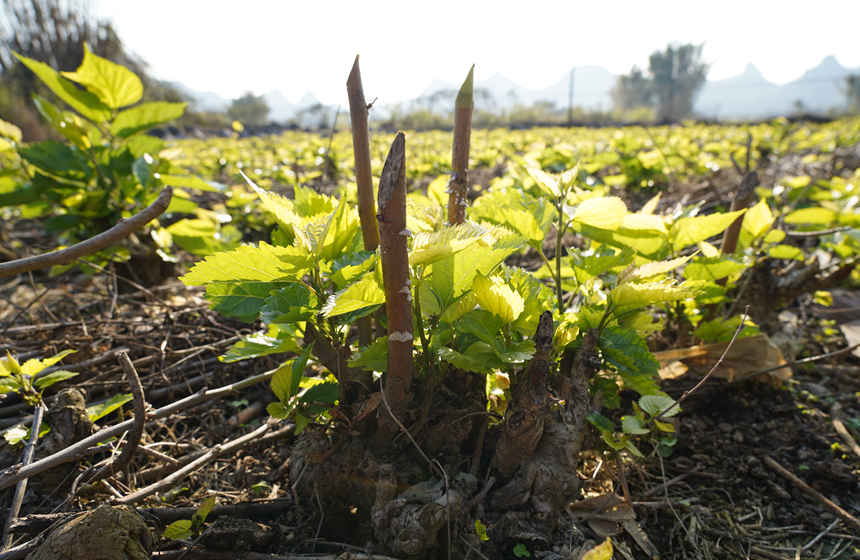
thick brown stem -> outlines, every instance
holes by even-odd
[[[385,386],[385,395],[394,415],[401,416],[409,400],[413,365],[412,361],[413,335],[411,296],[407,242],[409,233],[406,227],[405,139],[404,134],[400,131],[392,144],[382,172],[378,194],[379,210],[377,217],[379,226],[384,289],[386,297],[386,312],[388,320],[388,367]]]
[[[449,225],[462,224],[465,220],[465,210],[468,204],[467,193],[469,184],[468,179],[468,167],[470,148],[471,122],[474,104],[473,99],[473,65],[456,98],[454,117],[454,135],[452,161],[452,176],[448,186],[449,199],[448,206],[448,221]]]
[[[359,56],[357,55],[347,81],[347,90],[350,108],[359,216],[361,225],[365,250],[373,251],[379,246],[379,238],[375,214],[375,203],[373,194],[368,121],[368,109],[364,95],[359,66]],[[358,320],[359,342],[360,346],[367,346],[372,340],[372,326],[370,317],[365,317]]]
[[[71,263],[77,259],[97,252],[120,241],[156,217],[162,214],[167,208],[171,199],[172,191],[171,187],[165,187],[155,201],[149,206],[137,214],[127,219],[123,219],[111,228],[93,237],[66,248],[48,253],[7,262],[0,263],[0,278],[6,277],[52,266]]]

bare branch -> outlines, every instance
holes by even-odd
[[[0,543],[0,549],[7,550],[12,543],[11,526],[16,519],[22,505],[27,486],[28,478],[23,478],[18,483],[16,487],[6,524],[4,527],[2,543]],[[36,406],[31,427],[31,434],[24,453],[23,464],[26,465],[30,464],[33,458],[36,443],[38,439],[44,413],[47,408],[41,402]]]
[[[169,205],[172,195],[172,187],[165,187],[155,201],[149,206],[137,214],[127,219],[122,219],[113,227],[93,237],[66,248],[48,253],[0,263],[0,279],[18,274],[57,265],[69,264],[77,259],[97,252],[116,243],[142,227],[147,223],[163,213]]]

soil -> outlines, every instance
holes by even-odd
[[[586,437],[577,499],[612,492],[629,498],[636,520],[623,507],[582,516],[569,507],[570,516],[544,520],[527,506],[493,507],[487,499],[489,457],[482,457],[475,477],[465,476],[474,457],[475,423],[463,423],[461,433],[436,434],[441,443],[429,459],[439,459],[450,479],[445,487],[437,470],[400,440],[401,457],[378,458],[365,448],[314,426],[297,438],[290,423],[270,427],[267,433],[164,487],[137,506],[156,536],[181,513],[187,518],[206,497],[217,497],[202,538],[193,542],[156,541],[154,558],[282,558],[315,557],[370,558],[370,554],[390,554],[395,542],[401,552],[388,557],[407,558],[412,545],[431,558],[461,557],[492,558],[576,558],[611,534],[616,558],[675,558],[848,559],[860,554],[860,529],[777,470],[775,462],[855,518],[860,517],[860,459],[837,429],[841,424],[856,441],[860,436],[860,360],[848,352],[793,367],[793,379],[778,386],[758,378],[733,383],[713,377],[687,399],[677,420],[678,442],[670,456],[663,457],[644,447],[645,460],[606,455],[595,437]],[[73,271],[52,278],[43,272],[0,281],[0,347],[23,359],[49,356],[69,347],[79,351],[62,361],[62,367],[80,372],[74,383],[90,404],[129,390],[115,354],[125,348],[140,374],[148,403],[155,409],[173,403],[204,387],[217,388],[266,372],[279,364],[279,356],[229,364],[216,358],[238,338],[253,331],[253,326],[227,320],[209,309],[201,289],[186,287],[175,280],[146,288],[118,273],[91,275]],[[159,480],[200,453],[264,426],[265,406],[274,400],[267,383],[257,383],[147,422],[141,448],[124,471],[74,497],[70,493],[75,477],[89,465],[107,457],[109,444],[61,470],[62,475],[32,478],[15,531],[16,545],[33,537],[60,513],[89,510]],[[801,319],[801,330],[792,332],[798,351],[786,358],[798,359],[836,351],[847,346],[838,329],[806,298],[797,298],[786,308]],[[704,198],[716,204],[738,180],[731,172],[720,172],[701,185],[674,184],[664,193],[660,208]],[[339,509],[302,482],[313,469],[340,493],[355,498],[351,506]],[[32,222],[5,224],[2,239],[22,241],[29,247],[51,247]],[[28,409],[13,398],[0,396],[0,427],[28,421]],[[706,372],[692,370],[682,377],[662,382],[664,390],[677,399],[695,385]],[[406,538],[408,522],[432,528],[441,545],[424,549]],[[0,443],[0,468],[17,463],[20,450]],[[392,518],[405,526],[381,545],[379,533]],[[98,422],[107,427],[131,416],[131,404]],[[381,507],[372,500],[389,491],[402,499]],[[456,501],[456,510],[433,506],[442,494]],[[386,471],[394,465],[404,474],[386,487]],[[9,509],[13,489],[0,490],[0,508]],[[447,411],[452,417],[468,415],[452,401]],[[476,518],[486,526],[486,541],[473,529]],[[404,480],[437,482],[405,488],[397,487]],[[798,161],[778,161],[780,175]],[[482,181],[500,172],[495,169],[479,172]],[[776,169],[765,168],[762,176],[777,175]],[[50,404],[60,388],[48,390]],[[299,465],[298,458],[309,459],[312,466]],[[449,435],[458,445],[444,447]],[[49,450],[37,449],[37,459]]]

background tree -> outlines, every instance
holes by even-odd
[[[685,44],[683,45],[670,45],[663,51],[655,51],[649,58],[649,72],[657,105],[658,120],[668,122],[677,121],[691,115],[696,94],[705,83],[708,67],[701,59],[702,45]]]
[[[612,102],[615,109],[625,111],[642,107],[652,107],[654,100],[654,94],[652,81],[635,65],[629,74],[619,76],[614,87],[611,91]]]
[[[845,77],[845,86],[844,90],[849,108],[855,110],[860,110],[860,74],[852,74]]]
[[[241,122],[246,125],[257,126],[266,124],[268,120],[269,108],[263,96],[255,96],[253,93],[249,92],[242,96],[233,100],[227,112],[230,118]]]

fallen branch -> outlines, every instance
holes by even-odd
[[[137,214],[127,219],[122,219],[113,227],[99,234],[64,249],[2,263],[0,263],[0,278],[3,278],[56,265],[68,264],[82,257],[95,253],[120,241],[166,211],[172,196],[172,187],[165,187],[155,201],[149,206]]]
[[[90,436],[79,441],[60,451],[25,466],[17,464],[0,471],[0,490],[9,487],[21,480],[33,476],[62,464],[80,459],[88,454],[90,448],[110,438],[121,434],[133,426],[135,420],[129,420],[108,428],[105,428]],[[269,380],[276,370],[271,370],[238,382],[210,390],[202,390],[176,402],[156,410],[152,414],[149,419],[153,420],[167,417],[177,412],[197,405],[214,398],[218,398],[255,384]]]
[[[860,446],[854,439],[843,423],[841,416],[841,404],[836,402],[831,409],[832,423],[835,429],[855,455],[860,456]]]
[[[78,484],[82,481],[90,484],[114,474],[128,465],[138,446],[143,435],[146,418],[146,407],[144,391],[138,374],[126,352],[119,352],[118,361],[125,372],[129,382],[133,397],[134,414],[132,427],[128,434],[128,440],[119,456],[112,460],[90,476],[91,470],[86,471],[77,477],[72,487],[71,495],[77,494]]]
[[[765,455],[763,458],[764,463],[770,468],[793,483],[797,487],[818,501],[823,505],[839,516],[847,523],[855,528],[855,530],[860,530],[860,522],[848,512],[808,485],[769,456]]]
[[[28,479],[24,478],[19,481],[16,487],[6,524],[3,531],[2,550],[8,549],[12,543],[11,525],[13,524],[17,517],[22,505],[27,486]],[[44,413],[46,409],[44,405],[40,402],[35,409],[31,429],[30,437],[24,453],[23,464],[26,465],[32,461],[41,426]]]
[[[269,423],[265,423],[253,431],[226,443],[217,445],[213,447],[194,461],[156,482],[119,499],[115,502],[121,504],[131,504],[146,498],[160,489],[170,486],[188,474],[206,465],[222,455],[235,451],[256,440],[266,432],[270,427]]]

